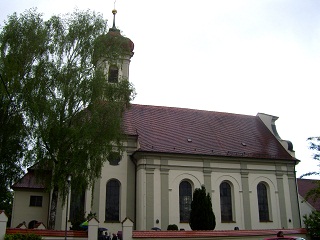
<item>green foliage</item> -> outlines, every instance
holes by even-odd
[[[90,221],[89,220],[93,218],[97,218],[97,217],[96,213],[93,213],[90,211],[87,216],[86,219],[86,220]]]
[[[309,215],[305,215],[303,216],[303,220],[307,230],[308,234],[312,237],[319,237],[320,235],[320,212],[318,211],[314,211]]]
[[[117,29],[110,29],[113,31],[110,31],[106,34],[100,36],[96,39],[95,44],[95,49],[93,57],[93,63],[96,64],[99,60],[107,58],[116,60],[132,54],[132,49],[131,48],[133,44],[130,39],[125,37],[121,35],[119,30]]]
[[[212,205],[211,198],[209,194],[210,193],[206,194],[206,190],[204,186],[200,187],[202,189],[196,188],[193,194],[193,199],[191,205],[191,210],[189,224],[192,230],[214,230],[216,225],[215,218],[215,216],[212,209]]]
[[[320,159],[320,137],[310,137],[306,140],[309,142],[309,148],[313,153],[313,159],[319,161]],[[315,188],[310,190],[306,195],[306,199],[307,199],[311,198],[313,201],[317,200],[320,196],[320,181],[314,181],[314,183],[316,186]],[[299,177],[302,178],[306,176],[318,176],[320,175],[320,171],[313,171],[315,172],[310,172],[303,174],[303,175]],[[320,165],[320,164],[318,165],[319,167]]]
[[[0,209],[5,211],[5,212],[8,217],[7,227],[10,227],[11,221],[12,211],[13,193],[13,192],[8,189],[5,185],[1,186],[0,187],[0,193],[1,191],[0,198]]]
[[[178,230],[178,226],[175,224],[170,224],[169,226],[168,224],[167,230]]]
[[[86,222],[85,216],[84,218],[84,213],[78,212],[74,218],[74,219],[71,220],[71,226],[72,224],[71,230],[84,230],[84,228],[80,227],[80,224],[84,222],[85,220]]]
[[[8,224],[10,221],[12,206],[12,194],[10,188],[10,186],[20,178],[23,173],[23,165],[24,153],[27,148],[27,129],[24,124],[25,119],[23,115],[21,98],[18,91],[15,90],[20,87],[12,76],[16,74],[18,69],[13,69],[20,59],[12,59],[9,55],[8,59],[2,58],[4,49],[2,43],[4,39],[3,34],[0,34],[0,81],[0,158],[0,209],[5,210],[5,211],[9,218]],[[7,75],[12,77],[12,81],[7,81]],[[12,69],[8,68],[8,64],[12,65]],[[14,37],[18,37],[16,34]]]
[[[79,11],[63,16],[54,16],[46,21],[42,20],[42,15],[31,9],[18,16],[14,14],[9,17],[0,34],[0,71],[2,78],[2,93],[8,89],[6,104],[0,111],[5,111],[5,107],[12,103],[11,108],[19,111],[8,116],[12,118],[16,116],[18,120],[14,122],[13,128],[17,130],[19,134],[13,135],[9,132],[4,134],[9,137],[21,136],[22,140],[18,138],[15,147],[20,155],[24,146],[28,146],[28,154],[23,158],[28,165],[37,163],[37,171],[51,169],[53,174],[42,174],[49,177],[46,181],[48,190],[54,189],[52,199],[50,215],[54,212],[56,207],[58,192],[64,203],[68,190],[66,180],[68,175],[72,174],[72,190],[81,192],[85,188],[91,187],[95,179],[100,177],[102,167],[110,152],[122,152],[122,141],[124,136],[121,129],[122,113],[134,97],[134,87],[125,79],[117,84],[108,84],[104,73],[93,65],[94,44],[97,37],[106,34],[106,24],[101,15],[88,11],[83,12]],[[9,162],[21,169],[12,158]],[[50,217],[49,228],[55,226]],[[18,130],[27,130],[27,134]]]
[[[7,235],[9,234],[5,235],[5,236],[4,240],[40,240],[44,239],[40,236],[33,234],[22,234],[18,233],[20,234],[13,234]]]

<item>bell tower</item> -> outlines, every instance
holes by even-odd
[[[106,76],[108,83],[117,83],[122,80],[129,80],[129,69],[131,58],[134,54],[133,50],[134,48],[134,44],[129,38],[125,37],[121,34],[120,30],[116,28],[115,23],[115,19],[117,10],[112,10],[113,16],[113,25],[109,30],[107,34],[102,35],[97,38],[94,56],[94,59],[97,59],[96,66],[102,68]]]

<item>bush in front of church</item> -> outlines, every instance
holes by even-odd
[[[4,240],[41,240],[44,239],[40,236],[35,234],[24,234],[18,233],[16,234],[7,234],[5,235]]]
[[[212,204],[210,195],[207,193],[204,185],[203,184],[200,190],[200,188],[196,188],[193,194],[193,199],[191,204],[191,208],[189,224],[192,230],[214,230],[216,225],[215,216],[212,209]]]
[[[170,224],[169,226],[168,224],[167,230],[178,230],[178,226],[175,224]]]
[[[306,227],[307,232],[312,238],[313,239],[320,239],[320,212],[318,211],[313,211],[312,213],[308,215],[304,215],[303,218],[304,219],[303,221]]]

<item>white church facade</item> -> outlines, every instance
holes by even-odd
[[[277,117],[260,113],[255,116],[169,107],[132,104],[125,112],[123,122],[124,132],[127,137],[124,143],[125,149],[121,157],[105,163],[102,172],[101,178],[96,181],[92,199],[91,190],[87,190],[82,196],[70,194],[68,221],[79,212],[86,213],[95,213],[101,227],[107,227],[112,233],[121,230],[121,221],[129,217],[134,223],[134,228],[138,230],[149,230],[154,227],[165,230],[169,224],[176,224],[180,229],[191,230],[188,223],[193,191],[203,185],[211,196],[213,211],[216,217],[216,230],[251,229],[301,228],[295,168],[299,161],[295,157],[291,142],[280,139],[275,126]],[[25,221],[27,225],[32,221],[41,222],[47,226],[50,200],[50,194],[44,191],[44,187],[35,181],[34,169],[30,168],[28,173],[18,182],[13,187],[15,194],[11,227],[14,227]],[[105,68],[110,84],[122,77],[129,78],[129,70],[130,60],[133,55],[133,44],[130,39],[122,37],[119,30],[114,27],[109,30],[108,36],[125,39],[128,55],[118,61],[103,58],[99,64]],[[65,229],[66,207],[59,204],[57,214],[56,229]]]

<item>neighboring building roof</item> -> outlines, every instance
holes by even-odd
[[[126,135],[137,135],[140,148],[138,151],[149,152],[186,154],[208,155],[215,156],[229,156],[259,158],[286,159],[294,159],[283,147],[272,133],[267,128],[258,116],[253,116],[227,113],[199,110],[169,107],[142,105],[132,104],[130,108],[126,112],[124,116],[124,128]]]
[[[318,186],[320,180],[306,179],[297,179],[298,191],[299,194],[305,199],[306,199],[306,196],[309,191],[319,186],[319,184]],[[317,210],[320,211],[320,199],[315,200],[315,202],[311,197],[306,201]]]
[[[43,190],[45,187],[44,183],[42,183],[36,180],[40,178],[36,178],[35,173],[34,171],[29,169],[29,170],[19,181],[14,184],[11,188],[16,190],[19,189],[25,189],[23,188],[34,189]]]

